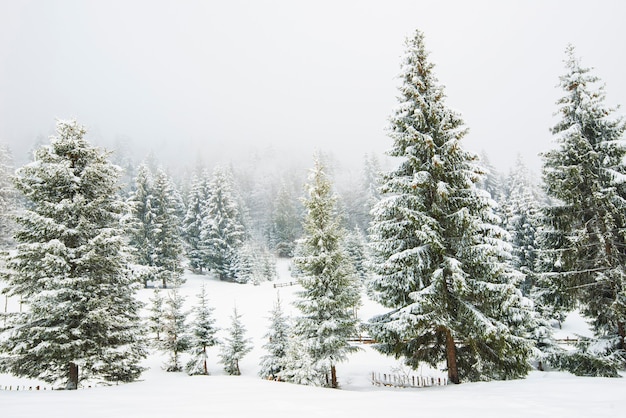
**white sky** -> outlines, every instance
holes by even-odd
[[[316,149],[333,153],[338,160],[351,159],[360,163],[364,153],[382,153],[392,145],[384,130],[396,102],[399,66],[405,37],[421,28],[439,81],[446,86],[447,104],[461,112],[470,131],[464,147],[477,152],[486,150],[492,163],[500,170],[508,170],[519,152],[535,171],[541,166],[537,153],[552,147],[550,129],[559,96],[558,78],[563,72],[564,49],[569,41],[575,45],[584,65],[592,67],[606,84],[609,105],[626,103],[626,48],[625,1],[268,1],[46,1],[0,0],[0,141],[9,143],[20,160],[38,136],[51,134],[56,119],[74,117],[89,128],[91,137],[111,146],[118,139],[127,137],[142,155],[153,149],[159,158],[191,165],[199,157],[207,159],[270,146],[309,153]]]

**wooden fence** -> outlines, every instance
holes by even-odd
[[[381,373],[371,372],[371,378],[372,384],[378,386],[400,387],[405,388],[418,388],[447,385],[447,378],[437,377],[439,378],[417,375],[406,375]]]
[[[297,284],[297,282],[296,281],[292,281],[290,282],[278,283],[274,283],[273,286],[275,288],[293,286]]]
[[[42,391],[50,390],[54,390],[54,389],[50,387],[40,386],[41,385],[34,386],[14,385],[10,385],[8,386],[0,386],[0,390],[5,391],[37,391],[44,390]]]

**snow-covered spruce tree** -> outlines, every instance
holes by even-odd
[[[241,283],[252,283],[256,285],[263,281],[273,281],[276,277],[276,263],[274,255],[261,243],[252,239],[247,239],[237,251],[235,262],[233,266],[234,272],[234,281]]]
[[[233,265],[234,276],[233,280],[238,283],[253,283],[258,284],[261,280],[260,275],[261,271],[261,267],[259,255],[257,252],[257,247],[249,240],[247,240],[238,248],[235,257],[235,261]]]
[[[269,331],[264,336],[268,341],[262,346],[268,353],[261,357],[260,368],[259,374],[262,378],[272,380],[279,380],[281,372],[285,369],[285,365],[291,330],[289,323],[289,319],[285,315],[282,308],[280,297],[278,297],[271,312]]]
[[[224,366],[224,371],[230,375],[240,375],[241,373],[239,365],[239,361],[252,350],[251,340],[245,337],[246,329],[241,320],[241,316],[235,307],[233,310],[233,314],[231,317],[231,326],[227,330],[229,335],[222,344],[220,355],[220,361]]]
[[[278,256],[281,257],[292,257],[294,252],[296,239],[299,237],[302,231],[300,219],[294,196],[289,187],[284,182],[280,188],[274,202],[270,233],[270,241]]]
[[[578,301],[584,316],[591,319],[597,342],[589,346],[585,360],[588,367],[581,367],[581,358],[577,359],[575,373],[617,376],[617,367],[623,367],[626,356],[625,344],[626,328],[626,168],[625,164],[626,148],[623,137],[626,126],[622,118],[613,116],[614,110],[604,104],[605,96],[603,87],[596,88],[594,84],[600,80],[591,74],[589,68],[582,67],[573,47],[569,46],[566,52],[566,74],[560,77],[560,84],[565,94],[558,102],[560,119],[552,129],[557,148],[543,154],[544,161],[543,176],[547,194],[557,201],[546,209],[546,224],[544,238],[546,259],[542,261],[546,271],[540,279],[547,295],[555,296],[552,301],[558,303]]]
[[[119,169],[108,161],[106,153],[90,145],[84,137],[86,130],[75,121],[58,121],[50,144],[37,150],[34,161],[18,170],[15,179],[16,187],[28,200],[28,209],[16,219],[19,227],[16,233],[17,251],[8,261],[9,275],[6,280],[9,294],[23,298],[27,308],[16,320],[13,328],[4,332],[0,339],[2,369],[19,376],[38,378],[50,383],[66,381],[70,362],[78,366],[83,379],[94,379],[112,382],[125,382],[135,380],[143,370],[139,363],[145,356],[142,325],[138,314],[141,304],[134,299],[135,285],[127,268],[129,257],[120,221],[127,207],[117,196]]]
[[[244,241],[245,233],[240,217],[239,208],[233,190],[232,176],[224,169],[216,166],[209,186],[211,191],[210,195],[205,207],[204,219],[205,219],[201,235],[206,266],[218,274],[220,280],[232,280],[234,275],[234,265],[237,251]]]
[[[375,300],[393,310],[371,320],[371,331],[380,352],[402,358],[415,369],[422,362],[438,367],[445,362],[450,382],[519,378],[527,374],[532,343],[516,332],[530,316],[531,304],[511,282],[514,275],[508,264],[511,249],[504,241],[505,231],[496,225],[499,219],[493,215],[489,195],[475,186],[482,174],[475,155],[462,150],[460,142],[467,131],[460,116],[445,106],[443,87],[438,84],[424,47],[423,34],[418,30],[407,42],[402,66],[399,105],[391,119],[390,135],[394,144],[388,155],[400,158],[398,168],[383,175],[382,200],[374,208],[370,240],[373,253],[373,278],[370,283],[370,293]]]
[[[129,241],[134,253],[136,266],[135,271],[141,282],[147,287],[149,282],[156,279],[157,268],[155,264],[156,255],[157,251],[156,246],[156,237],[161,227],[157,222],[157,215],[155,211],[155,198],[153,194],[153,182],[152,175],[148,167],[144,163],[137,169],[137,176],[135,179],[135,191],[131,196],[128,201],[131,210],[130,215],[126,220],[127,227],[130,238]]]
[[[154,335],[157,347],[160,347],[161,336],[163,335],[164,327],[164,299],[159,288],[155,288],[153,295],[149,299],[150,303],[149,308],[149,313],[147,318],[148,328]]]
[[[338,388],[336,364],[346,360],[348,354],[356,351],[357,347],[350,345],[348,339],[358,334],[358,324],[354,311],[360,303],[360,285],[350,259],[343,246],[345,232],[341,227],[341,222],[336,210],[336,198],[331,189],[331,185],[322,165],[316,155],[314,168],[310,176],[307,191],[308,197],[304,202],[306,210],[304,225],[304,235],[301,248],[302,252],[294,261],[302,273],[298,280],[304,290],[298,293],[298,298],[295,303],[302,315],[296,319],[295,332],[303,338],[316,369],[324,369],[326,385],[333,388]]]
[[[188,374],[193,375],[209,375],[207,363],[207,348],[217,345],[219,341],[216,337],[218,329],[215,325],[215,320],[213,316],[214,308],[210,307],[205,287],[203,285],[200,292],[197,296],[197,303],[193,308],[193,312],[194,316],[191,324],[190,337],[190,350],[192,358],[187,365],[186,369]]]
[[[191,268],[202,273],[204,265],[203,249],[201,239],[201,235],[203,220],[204,206],[209,198],[209,189],[207,176],[203,173],[202,175],[194,176],[187,198],[187,209],[182,224],[183,234],[186,244],[186,253]]]
[[[534,186],[527,169],[521,158],[519,156],[514,167],[507,179],[507,190],[506,197],[501,200],[501,205],[505,220],[505,226],[511,237],[512,253],[512,266],[524,275],[524,280],[519,287],[524,295],[530,297],[535,285],[538,263],[538,255],[539,251],[537,239],[538,232],[541,226],[541,207],[537,196],[538,192]]]
[[[479,188],[486,191],[494,201],[500,202],[504,192],[503,182],[501,176],[492,164],[485,151],[479,157],[479,166],[482,168],[483,174],[480,180],[476,183]]]
[[[179,294],[178,290],[176,288],[169,290],[165,303],[165,308],[163,318],[163,338],[160,344],[161,350],[169,355],[168,362],[164,365],[167,372],[178,372],[183,370],[180,364],[180,354],[186,352],[190,346],[190,342],[186,324],[187,314],[183,309],[185,298]]]
[[[300,335],[291,335],[289,339],[285,355],[283,369],[278,376],[278,380],[296,384],[315,386],[322,386],[326,384],[325,377],[325,371],[319,369],[319,364],[314,361],[311,357],[310,352],[307,348],[306,343]]]
[[[156,279],[162,283],[164,289],[170,285],[178,285],[183,282],[182,273],[182,260],[183,250],[181,236],[180,221],[178,211],[180,207],[178,193],[168,175],[162,170],[158,170],[154,183],[153,194],[153,211],[155,215],[155,223],[160,227],[155,231],[154,240],[154,265],[156,269]]]
[[[538,237],[541,226],[541,211],[540,200],[541,192],[533,182],[530,175],[522,160],[519,156],[506,181],[506,186],[500,202],[505,226],[509,234],[512,247],[511,265],[521,273],[521,279],[518,285],[523,295],[533,300],[535,309],[534,320],[529,322],[526,326],[530,338],[535,341],[535,359],[538,369],[543,370],[546,362],[555,355],[563,351],[554,340],[551,322],[553,318],[553,311],[542,304],[537,286],[539,251]]]
[[[348,230],[357,229],[364,231],[368,229],[371,218],[371,210],[379,199],[378,186],[378,177],[380,170],[379,162],[375,155],[371,156],[365,153],[361,178],[354,181],[344,183],[339,191],[341,197],[339,203],[343,215],[344,225]]]
[[[7,146],[0,144],[0,251],[9,247],[12,243],[12,239],[14,223],[12,218],[17,206],[16,192],[11,180],[14,171],[12,154]]]
[[[346,235],[344,242],[345,250],[350,258],[357,276],[364,282],[368,276],[369,255],[367,245],[367,241],[362,231],[357,227]]]

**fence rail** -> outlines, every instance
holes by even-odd
[[[419,388],[437,386],[443,386],[448,384],[447,378],[437,377],[439,378],[417,375],[406,375],[381,373],[371,372],[371,378],[372,384],[378,386],[402,387],[405,388]]]
[[[10,385],[8,386],[0,386],[0,390],[5,391],[39,391],[54,390],[53,388],[44,386],[36,385],[36,386],[14,385]]]
[[[293,286],[297,284],[297,282],[296,281],[292,281],[290,282],[278,283],[274,283],[273,286],[275,288]]]

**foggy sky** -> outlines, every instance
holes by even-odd
[[[552,148],[550,129],[560,92],[557,78],[564,73],[564,49],[569,42],[575,45],[584,66],[590,66],[606,85],[608,104],[626,103],[624,1],[146,1],[34,1],[0,0],[0,142],[8,143],[20,161],[37,139],[51,135],[57,118],[75,118],[89,129],[89,138],[110,148],[124,141],[141,159],[151,150],[170,164],[191,165],[199,158],[210,161],[268,148],[287,156],[296,151],[308,155],[316,149],[331,153],[337,158],[361,162],[364,153],[384,153],[392,144],[386,133],[387,121],[396,104],[399,67],[405,39],[417,28],[423,31],[438,80],[446,86],[447,104],[461,113],[471,132],[464,141],[466,150],[485,151],[498,170],[507,171],[519,152],[533,170],[540,170],[539,152]]]

